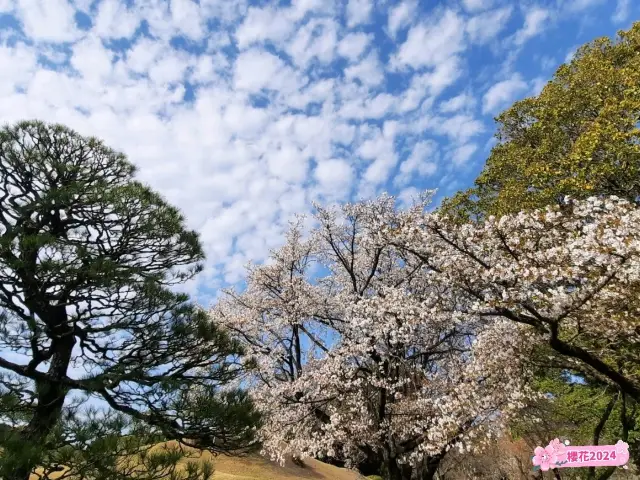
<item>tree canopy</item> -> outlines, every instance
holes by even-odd
[[[558,202],[565,196],[584,198],[594,195],[614,195],[634,202],[640,195],[640,131],[638,127],[640,116],[640,23],[636,23],[630,30],[620,32],[617,41],[604,37],[582,46],[570,62],[561,66],[539,95],[516,102],[497,117],[497,142],[474,186],[444,202],[444,207],[464,216],[516,213],[521,210],[541,207]]]

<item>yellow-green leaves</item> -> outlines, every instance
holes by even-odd
[[[445,202],[444,208],[467,217],[480,213],[484,215],[512,213],[525,209],[537,208],[556,202],[563,196],[582,198],[596,194],[613,194],[633,201],[640,193],[640,139],[638,126],[640,112],[640,22],[626,32],[620,32],[616,43],[604,37],[581,47],[571,62],[561,66],[539,95],[517,102],[498,117],[498,141],[474,187]]]

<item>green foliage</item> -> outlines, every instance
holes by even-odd
[[[135,169],[122,154],[112,150],[95,138],[86,138],[65,127],[37,122],[24,122],[0,129],[0,421],[13,428],[0,446],[5,453],[0,460],[0,478],[26,480],[35,467],[90,465],[88,478],[118,478],[124,454],[141,446],[127,440],[121,450],[121,430],[133,427],[128,422],[147,426],[157,438],[189,441],[216,452],[241,452],[253,447],[253,428],[258,419],[248,396],[229,387],[243,375],[240,345],[209,321],[206,315],[172,287],[192,278],[202,269],[203,251],[196,232],[188,230],[179,211],[134,177]],[[89,421],[67,404],[74,392],[100,399],[120,416]],[[175,452],[144,456],[144,467],[151,472],[168,471],[178,458]],[[189,401],[196,392],[206,392],[207,400]],[[84,370],[85,376],[70,375],[71,366]],[[5,354],[10,351],[28,360],[22,362]],[[132,438],[150,440],[148,436],[135,434]]]
[[[493,149],[484,169],[470,190],[462,192],[445,202],[444,208],[463,217],[510,213],[555,203],[565,195],[577,198],[599,194],[615,195],[635,201],[640,194],[640,131],[637,126],[640,110],[640,23],[636,23],[629,31],[619,33],[619,41],[613,42],[608,38],[600,38],[580,48],[570,63],[561,66],[539,95],[517,102],[498,117],[498,143]]]
[[[599,444],[616,443],[621,437],[622,433],[621,428],[622,402],[618,393],[612,390],[610,386],[593,382],[581,383],[569,381],[566,376],[556,370],[549,369],[539,374],[535,380],[534,386],[538,391],[551,393],[551,398],[536,405],[534,411],[541,421],[537,427],[526,422],[514,424],[512,432],[516,436],[525,436],[537,431],[540,438],[551,434],[568,439],[574,444],[585,445],[592,443],[597,424],[599,423],[612,400],[615,402],[599,437]],[[626,412],[629,417],[632,413],[636,420],[640,416],[640,412]],[[639,432],[633,432],[628,440],[633,441],[637,436]]]
[[[640,416],[637,405],[622,398],[621,394],[608,385],[591,380],[585,383],[570,382],[563,373],[554,369],[546,369],[537,376],[534,387],[541,392],[549,392],[552,396],[547,400],[538,401],[530,405],[521,419],[511,423],[511,433],[516,438],[524,438],[530,446],[545,446],[552,439],[568,440],[574,445],[611,445],[624,438],[630,445],[631,461],[637,464],[637,446],[640,435],[637,427]],[[615,468],[605,467],[595,469],[593,478],[604,479],[609,478],[615,472]],[[580,469],[570,469],[562,472],[562,478],[571,479],[584,478],[585,472]]]
[[[66,409],[64,418],[49,435],[45,443],[31,452],[25,454],[33,453],[38,464],[43,466],[36,471],[43,479],[64,477],[76,480],[123,480],[133,478],[144,480],[168,479],[177,480],[209,480],[213,474],[213,467],[210,461],[198,459],[199,453],[178,443],[158,443],[164,440],[162,434],[152,427],[119,414],[91,409],[80,411],[77,407]],[[15,434],[6,439],[4,446],[11,448],[8,442],[21,442],[20,434]],[[3,467],[9,470],[12,458],[3,459]],[[19,463],[23,459],[14,456],[13,460]]]

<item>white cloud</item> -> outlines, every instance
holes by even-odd
[[[461,0],[464,6],[467,11],[472,12],[490,8],[494,2],[493,0]]]
[[[297,66],[306,67],[309,62],[316,59],[323,63],[330,63],[334,57],[337,44],[337,27],[333,21],[310,21],[309,23],[300,28],[296,34],[290,41],[287,47],[287,51]]]
[[[66,0],[17,0],[17,15],[22,24],[26,34],[31,38],[38,41],[55,42],[73,41],[80,37],[81,33],[77,28],[75,20],[75,8]]]
[[[517,74],[514,74],[511,78],[499,82],[495,84],[484,94],[483,101],[483,113],[494,113],[499,109],[506,106],[515,99],[518,95],[526,90],[528,86],[526,82]]]
[[[177,32],[193,40],[200,40],[204,35],[203,15],[200,10],[199,4],[192,0],[171,0],[170,6],[173,23]]]
[[[308,12],[326,12],[331,10],[331,3],[324,0],[292,0],[290,10],[288,11],[292,19],[296,21],[301,20]]]
[[[351,60],[357,60],[364,52],[373,39],[373,35],[360,32],[356,33],[350,33],[340,40],[338,47],[338,53],[342,56]]]
[[[531,83],[531,95],[535,96],[539,95],[546,84],[548,80],[544,77],[536,77]]]
[[[147,38],[140,38],[126,54],[127,60],[127,66],[132,70],[139,73],[146,72],[151,67],[154,62],[161,54],[164,49],[160,43]]]
[[[404,113],[410,112],[416,109],[421,105],[428,93],[428,86],[423,76],[421,77],[413,77],[410,85],[399,100],[399,102],[396,107],[397,111]]]
[[[5,66],[9,68],[0,68],[0,95],[9,95],[13,94],[14,86],[24,88],[32,78],[36,69],[37,59],[35,52],[20,44],[15,48],[11,48],[0,45],[0,66]]]
[[[13,12],[14,8],[15,8],[14,1],[12,0],[0,0],[0,12],[4,13],[8,13]]]
[[[394,64],[401,66],[406,65],[416,68],[427,66],[433,66],[464,50],[464,22],[453,10],[446,10],[445,12],[432,20],[418,24],[410,29],[406,40],[401,46],[394,60]]]
[[[282,59],[268,52],[256,49],[253,49],[240,54],[235,64],[234,79],[235,88],[255,93],[265,88],[270,89],[278,89],[286,84],[295,77],[293,71],[286,65]],[[293,84],[291,89],[295,89]]]
[[[171,3],[165,0],[147,0],[140,6],[140,15],[146,20],[149,31],[152,36],[168,42],[172,36],[176,33],[176,26],[173,20],[170,7]]]
[[[405,186],[411,182],[416,176],[421,178],[433,175],[437,170],[437,144],[432,141],[423,141],[417,143],[413,148],[408,158],[401,163],[396,177],[393,182],[397,186]]]
[[[329,104],[335,96],[335,90],[337,82],[335,79],[325,79],[310,83],[304,88],[288,95],[285,100],[287,105],[294,108],[304,109],[306,107],[310,104]]]
[[[381,83],[384,79],[384,72],[383,67],[379,60],[377,53],[373,51],[359,63],[351,66],[345,69],[344,74],[347,79],[357,79],[367,86],[375,86]]]
[[[549,70],[557,66],[558,64],[557,60],[553,57],[548,55],[545,55],[541,57],[540,62],[541,68],[544,70]]]
[[[435,69],[429,72],[413,76],[410,86],[405,92],[401,103],[399,107],[401,111],[407,112],[417,108],[420,101],[424,99],[426,95],[430,95],[432,100],[436,98],[439,94],[452,85],[462,76],[462,66],[459,58],[454,56],[437,65]]]
[[[483,148],[483,151],[488,152],[497,144],[497,140],[495,136],[489,138]]]
[[[383,118],[392,108],[396,100],[394,96],[387,93],[381,93],[364,103],[368,114],[368,118]]]
[[[255,138],[256,133],[263,130],[268,119],[266,111],[262,109],[257,109],[247,105],[244,102],[239,101],[225,105],[222,115],[223,124],[229,132],[233,132],[239,139],[245,139],[249,140]],[[246,155],[250,157],[254,155],[252,152],[245,150],[241,144],[236,146],[236,151],[242,162]]]
[[[454,165],[460,166],[466,163],[472,156],[476,151],[478,147],[473,143],[465,144],[458,147],[453,151],[451,158]]]
[[[618,0],[615,11],[612,17],[612,21],[615,23],[623,23],[628,19],[629,15],[630,0]]]
[[[82,41],[76,44],[73,49],[73,54],[71,58],[71,65],[82,75],[84,79],[90,82],[98,82],[105,77],[109,75],[112,70],[112,66],[113,56],[112,52],[104,48],[100,40],[94,37]]]
[[[450,117],[436,117],[428,120],[428,125],[434,132],[448,137],[450,141],[461,143],[465,143],[469,139],[485,131],[484,124],[470,115],[465,113],[460,113]],[[418,128],[422,128],[421,124]]]
[[[516,32],[514,39],[515,44],[519,46],[524,44],[527,41],[540,33],[551,18],[550,11],[540,7],[533,7],[526,11],[524,23],[523,27]]]
[[[394,148],[394,143],[398,125],[394,122],[385,122],[382,129],[375,129],[370,137],[362,143],[356,151],[360,157],[374,161],[365,170],[363,177],[364,191],[369,189],[366,187],[376,186],[382,183],[388,178],[389,174],[397,162],[398,158]]]
[[[460,58],[454,56],[438,64],[433,71],[422,76],[427,82],[430,93],[435,96],[451,85],[462,76],[462,68]]]
[[[340,110],[340,116],[346,119],[356,119],[360,120],[371,119],[380,119],[386,116],[393,109],[394,105],[397,101],[396,97],[387,93],[380,93],[373,97],[367,97],[354,99],[344,104]]]
[[[290,145],[282,145],[279,149],[270,151],[267,157],[268,170],[270,174],[287,182],[302,182],[306,176],[308,165],[308,157],[301,150],[294,146]]]
[[[343,195],[350,189],[353,181],[354,175],[353,169],[349,163],[341,159],[331,159],[319,162],[314,172],[314,175],[322,192],[327,194],[336,193]]]
[[[277,8],[273,6],[265,6],[261,8],[253,6],[249,8],[237,27],[234,35],[239,48],[244,49],[262,42],[271,42],[277,45],[281,46],[295,33],[297,24],[310,12],[319,12],[325,10],[330,3],[322,0],[293,0],[289,8]],[[233,2],[225,2],[231,4]]]
[[[573,59],[578,50],[579,46],[574,46],[569,49],[564,59],[564,63],[570,63]]]
[[[399,30],[411,24],[415,15],[417,4],[415,1],[409,0],[401,3],[392,8],[389,13],[387,27],[392,37],[395,37]]]
[[[507,6],[476,15],[469,19],[466,25],[466,30],[472,42],[479,43],[485,43],[493,39],[505,28],[513,10],[512,6]]]
[[[475,97],[468,93],[462,93],[445,101],[439,104],[439,108],[441,112],[446,113],[453,113],[459,111],[459,110],[472,109],[474,108],[477,102]]]
[[[251,7],[235,33],[236,40],[240,48],[246,48],[256,43],[269,40],[276,42],[280,42],[288,38],[293,31],[295,24],[281,11],[271,8],[259,8]]]
[[[347,19],[347,25],[351,28],[360,24],[369,23],[373,8],[373,0],[348,0],[346,11]]]
[[[130,38],[134,33],[140,23],[141,19],[137,13],[129,9],[118,0],[103,0],[98,6],[98,10],[93,31],[98,35],[105,38]]]
[[[90,10],[94,1],[95,0],[71,0],[76,9],[82,12],[89,13]],[[12,0],[7,0],[10,1]]]
[[[211,57],[207,56],[202,56],[196,60],[192,73],[191,72],[190,81],[196,83],[207,83],[211,81],[214,77],[215,73],[215,68],[214,61]],[[226,56],[222,58],[226,60]]]
[[[407,208],[413,205],[414,201],[419,201],[419,197],[422,192],[415,187],[408,187],[401,190],[401,191],[397,196],[397,200],[399,204],[400,208]]]
[[[192,60],[184,53],[170,50],[163,52],[159,58],[148,68],[148,74],[151,80],[157,84],[165,85],[166,84],[171,84],[182,81],[186,74],[187,68],[189,68]]]

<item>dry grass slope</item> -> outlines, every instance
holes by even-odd
[[[261,457],[231,458],[218,457],[215,461],[216,472],[214,476],[214,480],[300,480],[304,479],[315,480],[356,480],[363,477],[354,472],[328,465],[318,461],[309,459],[305,460],[305,467],[300,467],[289,462],[282,467]]]
[[[263,457],[256,455],[241,457],[233,457],[219,456],[214,458],[207,452],[199,452],[199,458],[212,461],[215,467],[214,480],[357,480],[365,478],[355,472],[330,465],[311,459],[306,459],[303,467],[295,465],[291,461],[287,461],[284,467]],[[37,480],[37,476],[33,475],[30,480]],[[193,461],[195,458],[190,458],[185,461]]]

